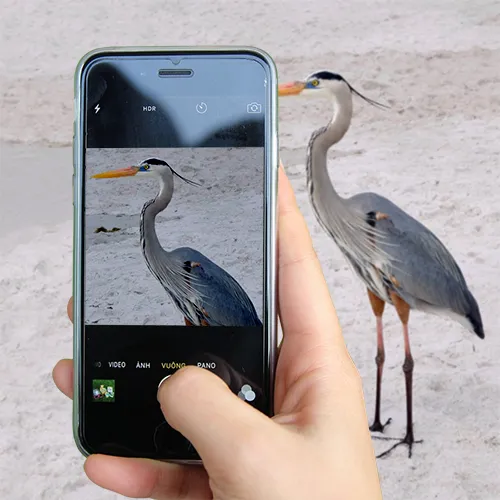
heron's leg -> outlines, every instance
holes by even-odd
[[[193,326],[193,325],[186,317],[185,320],[185,326]]]
[[[408,329],[409,314],[410,310],[409,305],[394,293],[391,293],[391,298],[396,308],[399,317],[403,325],[405,357],[403,367],[403,371],[405,376],[406,394],[407,420],[407,428],[405,437],[376,458],[386,456],[397,447],[404,444],[408,446],[410,459],[412,455],[412,448],[414,443],[421,443],[422,441],[415,441],[413,430],[413,422],[412,387],[414,362],[411,354]]]
[[[384,429],[391,421],[390,417],[384,424],[381,423],[380,416],[381,392],[383,369],[385,358],[385,353],[383,335],[383,328],[382,317],[385,306],[385,302],[368,290],[368,295],[372,309],[376,317],[377,329],[377,354],[375,359],[377,367],[376,398],[375,411],[375,415],[373,423],[370,427],[371,432],[383,432]]]

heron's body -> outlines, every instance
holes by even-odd
[[[165,250],[160,243],[156,231],[156,216],[168,207],[173,195],[173,182],[174,172],[168,164],[162,160],[152,158],[142,162],[139,166],[95,175],[97,178],[133,176],[139,173],[146,175],[156,175],[160,182],[160,190],[155,198],[145,203],[141,211],[140,224],[140,244],[147,268],[167,292],[177,309],[183,314],[187,326],[261,326],[262,324],[251,300],[236,280],[222,268],[198,251],[188,247],[182,247],[169,251]],[[178,174],[174,174],[186,181]]]
[[[347,86],[344,92],[340,91],[335,104],[333,117],[329,125],[317,130],[312,136],[308,146],[307,175],[309,198],[317,219],[325,231],[331,235],[356,272],[370,291],[385,302],[392,303],[391,291],[401,297],[411,308],[449,317],[457,320],[479,336],[484,336],[481,319],[476,301],[470,292],[460,269],[450,253],[437,237],[426,227],[388,199],[375,193],[360,193],[346,199],[341,197],[334,188],[327,169],[327,152],[331,145],[340,141],[348,130],[352,117],[352,95]],[[375,214],[385,214],[386,218],[376,220]],[[369,237],[373,241],[371,246],[366,245]],[[375,231],[371,231],[368,226],[374,227]]]
[[[322,71],[312,75],[304,81],[280,86],[280,95],[292,95],[304,93],[308,95],[327,95],[333,102],[334,113],[330,123],[314,132],[309,142],[307,156],[307,182],[309,198],[318,222],[333,239],[366,286],[373,311],[377,319],[377,394],[375,418],[371,430],[382,432],[385,426],[380,421],[381,378],[385,357],[383,338],[382,317],[385,302],[394,305],[403,324],[405,347],[405,361],[403,367],[405,374],[407,401],[407,433],[404,439],[393,447],[403,443],[409,445],[410,453],[413,442],[412,388],[413,358],[411,354],[408,332],[409,310],[413,309],[449,317],[459,322],[480,337],[485,338],[479,307],[468,287],[462,272],[450,253],[437,237],[426,227],[388,199],[374,193],[362,193],[343,199],[334,188],[327,169],[327,154],[329,149],[343,138],[350,126],[353,111],[352,94],[356,94],[372,104],[378,104],[360,94],[338,74]]]
[[[457,321],[480,337],[484,335],[479,309],[475,299],[469,290],[463,274],[451,254],[436,236],[422,224],[389,200],[375,193],[358,193],[345,201],[350,209],[369,219],[370,214],[383,213],[389,218],[373,222],[381,237],[375,237],[375,244],[388,255],[390,264],[383,269],[377,268],[377,264],[372,262],[372,269],[360,267],[348,252],[343,252],[356,273],[364,282],[369,290],[384,301],[392,304],[391,291],[396,293],[413,309],[450,318]],[[320,220],[322,215],[316,211],[316,215]]]
[[[176,306],[193,326],[261,326],[261,322],[249,297],[235,279],[223,269],[198,251],[188,247],[182,247],[169,252],[162,250],[168,254],[168,260],[180,270],[189,273],[184,278],[190,289],[185,296],[179,289],[175,289],[164,280],[166,273],[161,263],[153,268],[149,255],[146,259],[147,251],[143,247],[146,263],[150,271],[165,289]],[[178,297],[183,296],[183,301]],[[232,300],[228,301],[229,296]]]

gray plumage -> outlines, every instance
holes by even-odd
[[[354,210],[367,214],[372,212],[387,214],[389,218],[376,221],[375,226],[382,236],[376,244],[389,256],[389,261],[382,273],[386,289],[392,289],[413,309],[446,316],[456,320],[476,333],[479,337],[485,338],[479,309],[476,301],[469,289],[460,268],[450,253],[438,238],[427,228],[389,200],[375,193],[360,193],[347,200],[348,205]],[[379,297],[388,302],[392,301],[387,293]],[[396,278],[397,286],[389,277]]]
[[[484,332],[478,304],[470,291],[459,267],[448,250],[432,232],[389,200],[375,193],[361,193],[346,199],[338,195],[331,182],[327,168],[327,152],[332,145],[340,141],[349,128],[352,116],[352,87],[343,80],[338,78],[323,82],[334,104],[334,115],[329,124],[313,133],[308,146],[307,163],[307,180],[309,197],[317,219],[323,228],[335,241],[358,275],[372,292],[384,301],[391,303],[390,291],[396,292],[411,308],[449,317],[458,321],[484,339]],[[376,214],[386,214],[387,218],[376,220]],[[320,91],[316,88],[310,93]]]

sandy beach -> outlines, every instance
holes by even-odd
[[[83,53],[100,45],[251,44],[266,50],[275,58],[281,81],[295,80],[321,68],[338,72],[365,95],[390,105],[390,110],[378,110],[357,99],[352,127],[342,142],[329,155],[330,176],[341,196],[370,190],[388,197],[435,232],[456,258],[481,308],[486,336],[482,341],[449,320],[417,313],[411,314],[410,331],[415,366],[414,381],[415,435],[424,442],[415,446],[412,460],[402,448],[378,463],[385,499],[493,500],[500,498],[500,344],[497,306],[500,287],[500,76],[500,5],[494,0],[471,2],[464,0],[387,0],[342,2],[323,0],[310,4],[293,0],[253,4],[239,0],[216,4],[204,0],[164,3],[147,0],[143,2],[59,2],[56,7],[46,2],[20,4],[4,0],[2,16],[1,90],[0,265],[0,403],[0,498],[14,499],[112,500],[121,497],[90,484],[83,471],[83,459],[74,445],[71,428],[71,403],[52,386],[51,368],[58,359],[72,354],[71,326],[64,313],[70,293],[72,265],[71,146],[73,111],[73,70]],[[363,378],[368,416],[372,420],[375,400],[376,329],[364,288],[351,271],[337,248],[316,222],[307,197],[304,166],[307,142],[312,131],[329,120],[331,110],[329,102],[288,99],[280,103],[280,137],[282,158],[311,231],[340,319],[349,350]],[[386,360],[381,415],[393,418],[386,435],[400,437],[404,434],[405,414],[402,329],[393,308],[385,313]],[[377,453],[388,445],[375,440]],[[255,302],[250,280],[246,285]]]

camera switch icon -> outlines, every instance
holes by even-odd
[[[256,102],[252,102],[252,103],[247,104],[247,113],[254,114],[261,113],[262,111],[262,105]]]

